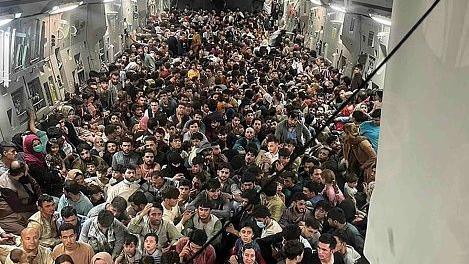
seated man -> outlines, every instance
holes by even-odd
[[[176,251],[179,255],[180,259],[180,263],[184,263],[193,257],[203,246],[208,240],[206,232],[200,229],[194,229],[191,233],[189,237],[184,237],[180,239],[176,245]],[[193,264],[212,264],[216,263],[216,255],[214,247],[212,245],[208,245],[200,254],[193,259]]]
[[[127,202],[130,195],[131,195],[140,188],[139,181],[140,179],[136,173],[136,169],[135,166],[128,164],[130,165],[125,166],[124,180],[115,185],[107,190],[107,202],[111,202],[114,197],[118,196],[122,196]]]
[[[261,237],[262,238],[275,234],[282,232],[282,229],[280,225],[275,220],[271,218],[271,214],[267,207],[262,205],[260,205],[256,207],[252,213],[252,216],[255,218],[257,226],[262,230]]]
[[[161,197],[161,191],[167,187],[168,186],[172,186],[174,185],[171,179],[170,178],[166,178],[164,177],[162,172],[160,171],[153,171],[150,176],[150,177],[149,181],[142,184],[140,188],[145,194],[148,200],[152,202],[156,199]]]
[[[211,213],[220,219],[228,219],[230,216],[230,201],[221,195],[221,184],[219,180],[215,179],[209,179],[206,184],[206,190],[200,192],[194,200],[189,205],[187,209],[190,210],[195,210],[195,205],[199,204],[203,200],[210,200],[215,207],[211,211]]]
[[[344,211],[337,207],[333,207],[327,214],[327,219],[330,226],[336,231],[340,230],[343,231],[346,243],[351,246],[359,252],[357,253],[363,254],[364,244],[364,239],[355,226],[347,222]]]
[[[0,226],[7,232],[19,235],[23,229],[27,226],[28,221],[27,219],[37,211],[37,204],[36,206],[37,197],[42,193],[37,181],[28,175],[26,163],[18,161],[13,161],[8,171],[0,176],[0,211],[2,211],[0,218]]]
[[[169,222],[175,223],[173,222],[177,219],[180,218],[180,210],[178,205],[179,191],[175,186],[167,186],[162,192],[162,194],[163,202],[161,203],[163,207],[163,219]]]
[[[300,221],[305,221],[308,217],[312,217],[313,216],[311,211],[307,208],[305,204],[306,196],[304,193],[300,192],[299,193],[295,193],[295,194],[292,198],[292,203],[290,207],[284,211],[280,220],[279,223],[282,228],[290,224],[299,224]]]
[[[115,219],[113,214],[107,210],[103,210],[95,217],[88,219],[84,224],[80,236],[79,241],[90,244],[95,252],[99,252],[103,251],[111,254],[115,258],[121,253],[124,243],[124,237],[127,232],[126,228],[122,223]]]
[[[77,182],[73,181],[65,181],[63,195],[60,197],[57,210],[61,212],[61,209],[67,205],[72,206],[76,209],[78,214],[83,215],[87,215],[89,211],[94,207],[88,197],[83,194],[80,190],[80,187]]]
[[[126,224],[130,221],[130,217],[128,215],[126,210],[127,208],[127,204],[128,204],[126,200],[120,196],[116,196],[111,202],[107,203],[103,203],[96,206],[91,209],[88,214],[87,217],[88,218],[96,217],[102,210],[106,210],[111,212],[114,216],[114,217],[125,225]]]
[[[61,225],[65,223],[72,224],[75,228],[75,233],[80,235],[82,226],[86,220],[86,216],[78,215],[76,209],[71,206],[66,206],[61,209],[60,213],[61,217],[57,219],[57,227],[61,228],[60,227]]]
[[[115,263],[116,264],[125,264],[140,263],[140,260],[142,256],[142,254],[139,248],[138,247],[138,237],[132,234],[126,234],[125,238],[124,247],[124,248],[120,255],[116,258]]]
[[[42,194],[38,199],[37,205],[38,205],[39,212],[36,213],[29,218],[28,227],[33,227],[40,231],[40,244],[45,247],[52,248],[56,245],[60,243],[60,241],[58,238],[56,222],[59,216],[57,212],[55,212],[55,204],[54,199],[50,196],[46,194]]]
[[[75,231],[75,226],[68,223],[64,223],[59,227],[60,238],[62,242],[55,247],[51,255],[54,260],[59,256],[63,254],[67,254],[73,259],[74,263],[90,263],[92,258],[94,255],[94,251],[89,244],[77,241],[78,235]]]
[[[97,171],[105,171],[109,167],[107,164],[101,157],[93,155],[92,156],[90,152],[92,148],[88,143],[82,143],[77,146],[77,152],[79,155],[72,163],[72,168],[74,169],[78,169],[83,172],[87,171],[87,163],[91,163],[95,165]]]
[[[21,249],[26,253],[27,257],[30,262],[28,263],[47,264],[51,264],[54,262],[51,256],[50,250],[47,248],[39,245],[39,240],[40,232],[36,228],[28,227],[21,232],[21,245],[22,243]],[[9,254],[5,263],[8,264],[14,264],[11,260],[10,254]]]
[[[161,248],[165,248],[172,245],[182,236],[180,232],[176,228],[173,223],[162,219],[163,213],[163,207],[160,203],[152,204],[151,203],[146,205],[144,209],[134,218],[130,222],[128,226],[129,232],[139,235],[140,239],[141,239],[140,244],[142,244],[143,237],[149,233],[155,233],[158,237],[158,246]]]
[[[182,230],[182,234],[187,236],[195,229],[205,230],[208,239],[210,239],[214,236],[220,231],[222,227],[222,223],[216,216],[211,213],[213,206],[211,202],[207,200],[200,202],[196,210],[195,214],[190,211],[185,211],[180,222],[176,227],[178,230]],[[212,240],[212,245],[219,245],[221,238],[219,235],[213,242]]]

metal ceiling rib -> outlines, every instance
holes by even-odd
[[[0,10],[4,9],[2,8],[18,5],[30,4],[35,3],[46,2],[43,0],[0,0]]]
[[[387,12],[392,12],[392,7],[393,1],[391,0],[352,0],[353,5],[361,6],[364,7],[372,9],[379,10]]]

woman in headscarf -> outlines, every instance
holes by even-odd
[[[38,182],[42,189],[46,192],[49,181],[47,180],[48,176],[47,171],[47,166],[45,157],[46,145],[48,140],[46,132],[40,130],[36,128],[35,123],[35,117],[33,112],[29,112],[29,130],[34,134],[29,134],[24,137],[23,141],[24,161],[28,166],[29,170],[29,174]]]
[[[99,252],[94,255],[91,261],[91,264],[113,264],[112,256],[109,253],[105,252]]]
[[[354,173],[358,175],[362,181],[368,183],[374,181],[373,168],[376,164],[376,153],[373,148],[371,144],[366,137],[360,136],[358,130],[358,126],[353,123],[347,123],[344,127],[345,136],[344,139],[344,145],[343,149],[344,157],[347,163],[347,170]]]

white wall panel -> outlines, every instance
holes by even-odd
[[[469,66],[467,66],[469,41],[469,0],[443,0],[426,21],[400,50],[387,66],[385,91],[377,172],[377,180],[370,210],[369,226],[366,240],[365,253],[372,264],[412,263],[439,264],[444,263],[459,264],[468,263],[469,255],[467,248],[469,241],[468,207],[469,201],[468,191],[469,179],[467,172],[469,161],[469,125],[467,118],[469,111]],[[393,26],[390,39],[390,47],[394,46],[426,10],[434,0],[395,0],[393,10]]]

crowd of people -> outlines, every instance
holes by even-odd
[[[349,98],[363,83],[361,64],[355,67],[352,76],[346,76],[304,45],[301,34],[277,34],[275,39],[270,37],[275,29],[264,13],[191,11],[166,12],[148,19],[148,23],[116,61],[101,72],[91,72],[89,80],[70,95],[64,105],[39,123],[32,111],[29,115],[29,130],[1,144],[0,179],[0,261],[4,263],[72,264],[189,263],[199,264],[228,263],[260,264],[269,263],[367,263],[363,255],[368,203],[373,190],[382,92],[366,89],[360,90],[355,98]],[[340,113],[330,125],[325,123],[337,109]]]

